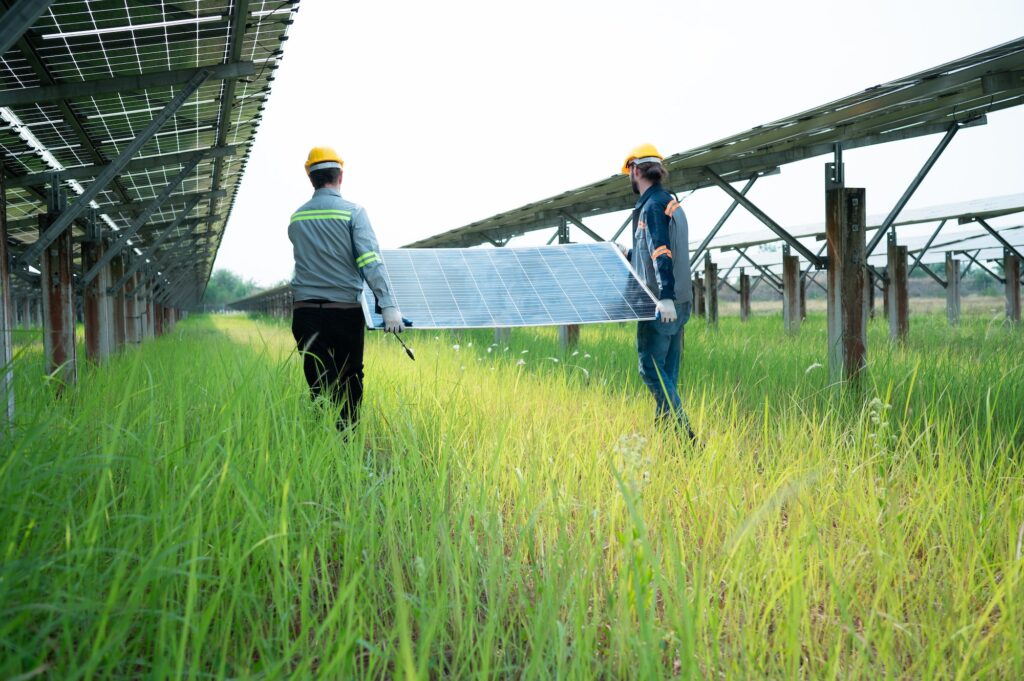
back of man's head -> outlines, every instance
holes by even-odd
[[[309,175],[310,181],[315,189],[319,189],[329,185],[338,185],[342,172],[339,168],[324,168],[326,169],[313,170]]]
[[[635,167],[643,179],[655,184],[663,183],[669,178],[669,172],[660,162],[649,162],[647,163],[637,164]]]

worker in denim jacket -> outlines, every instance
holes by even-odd
[[[653,145],[643,144],[634,149],[624,162],[622,172],[629,175],[633,192],[640,196],[633,210],[633,247],[625,253],[641,280],[658,300],[656,320],[638,322],[637,341],[640,375],[656,400],[656,424],[670,423],[685,433],[693,443],[696,439],[682,406],[678,391],[678,380],[682,348],[683,328],[691,313],[692,295],[689,273],[688,230],[687,221],[680,203],[661,185],[669,177],[662,156]]]

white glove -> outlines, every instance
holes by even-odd
[[[401,310],[396,306],[383,308],[382,313],[384,324],[384,330],[387,332],[399,333],[405,329],[402,319]]]
[[[614,242],[624,257],[628,256],[628,249],[623,245],[617,242]]]
[[[674,322],[677,318],[675,303],[674,299],[662,299],[657,302],[656,309],[662,323],[669,323]]]

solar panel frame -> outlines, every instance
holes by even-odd
[[[556,326],[639,321],[655,319],[656,299],[641,281],[617,247],[609,243],[593,243],[539,247],[466,249],[449,248],[385,250],[381,252],[392,294],[404,316],[412,321],[414,329],[452,329]],[[368,329],[379,329],[383,323],[382,316],[375,311],[376,299],[371,289],[365,285],[361,304]],[[488,277],[478,276],[486,269]],[[589,278],[602,277],[593,283]]]

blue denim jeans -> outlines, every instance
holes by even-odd
[[[681,428],[688,429],[689,425],[677,389],[681,356],[681,342],[684,326],[691,314],[691,303],[676,303],[677,320],[666,324],[659,320],[637,322],[637,348],[639,360],[639,370],[642,379],[655,398],[656,404],[655,418],[658,423],[666,419],[670,419]]]

